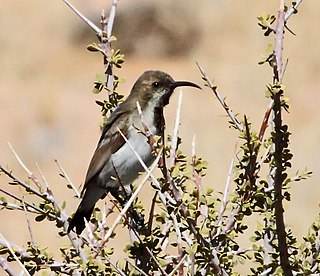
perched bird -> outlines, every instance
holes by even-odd
[[[109,191],[115,198],[119,200],[119,191],[122,186],[129,191],[132,183],[144,170],[130,146],[125,142],[118,129],[126,136],[129,142],[142,159],[147,166],[150,166],[156,157],[152,154],[152,148],[143,132],[144,128],[137,107],[137,101],[141,107],[143,122],[153,135],[160,135],[162,130],[163,120],[163,107],[169,103],[170,97],[176,87],[183,86],[189,86],[201,89],[199,86],[191,82],[183,81],[174,81],[170,75],[160,71],[146,71],[138,78],[126,100],[117,107],[106,122],[102,130],[102,134],[89,166],[86,176],[83,190],[81,194],[82,200],[75,214],[72,218],[68,228],[68,233],[75,227],[77,235],[81,233],[85,227],[85,222],[84,218],[89,221],[95,205],[98,200],[105,197]]]

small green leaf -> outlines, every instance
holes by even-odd
[[[95,43],[93,43],[87,46],[87,50],[91,51],[92,52],[98,52],[100,51],[101,53],[102,49]]]
[[[34,219],[38,222],[39,222],[43,221],[46,217],[46,215],[44,214],[42,214],[38,216]]]
[[[4,202],[3,203],[3,204],[7,204],[7,199],[4,197],[0,197],[0,201]]]

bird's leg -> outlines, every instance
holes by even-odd
[[[109,188],[109,190],[112,196],[120,203],[121,207],[124,207],[126,203],[128,200],[128,196],[125,190],[121,188],[115,187],[113,188]]]
[[[120,204],[122,208],[124,207],[130,198],[132,193],[131,192],[131,187],[130,189],[126,189],[123,187],[118,187],[114,188],[109,188],[109,190],[111,194]],[[130,224],[130,226],[138,231],[145,229],[145,227],[144,214],[140,213],[138,213],[132,205],[128,210],[128,216],[132,218],[132,222],[128,224]]]
[[[113,197],[119,202],[122,207],[123,208],[126,204],[130,198],[132,194],[132,189],[131,185],[126,185],[126,188],[123,184],[120,178],[116,168],[113,162],[112,161],[112,165],[117,179],[119,183],[119,187],[112,188],[108,188]],[[144,220],[144,215],[142,214],[138,214],[136,210],[131,205],[129,209],[128,208],[128,213],[133,220],[132,225],[131,225],[134,229],[138,230],[145,229]]]
[[[131,227],[139,232],[146,230],[145,222],[144,218],[144,214],[141,212],[139,213],[134,207],[134,205],[132,205],[129,209],[128,213],[129,212],[131,219],[132,217],[132,221],[129,222]],[[130,193],[130,195],[131,197],[131,192],[133,187],[130,184],[129,192],[127,195]],[[129,199],[130,198],[129,196],[128,201]]]

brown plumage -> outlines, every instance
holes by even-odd
[[[74,227],[79,235],[85,227],[85,223],[84,218],[89,221],[96,202],[110,192],[116,199],[122,184],[129,194],[130,190],[130,185],[139,175],[143,170],[142,166],[130,148],[125,142],[118,129],[125,135],[131,144],[147,166],[151,165],[155,158],[152,153],[151,147],[148,143],[146,136],[137,130],[143,130],[140,116],[137,110],[137,100],[141,106],[144,122],[153,135],[160,135],[161,131],[161,127],[160,118],[163,118],[163,107],[169,103],[169,100],[175,88],[179,86],[189,86],[200,88],[198,85],[190,82],[176,82],[166,73],[159,71],[146,71],[135,83],[128,98],[116,108],[107,121],[102,131],[102,134],[89,166],[85,180],[84,187],[81,194],[82,200],[75,214],[71,220],[68,229],[69,233]]]

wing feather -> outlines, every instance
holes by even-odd
[[[94,177],[102,170],[104,166],[109,160],[112,154],[114,153],[126,143],[120,133],[117,131],[118,127],[126,136],[127,131],[125,127],[128,123],[128,115],[127,117],[128,109],[119,107],[113,112],[111,116],[106,123],[103,129],[102,134],[96,149],[90,162],[86,176],[85,181],[84,187],[82,193],[87,189],[89,184]]]

